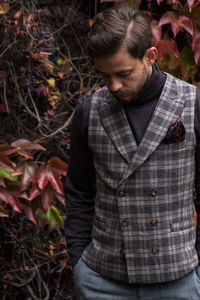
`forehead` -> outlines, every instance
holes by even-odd
[[[99,56],[94,58],[94,63],[97,69],[102,72],[105,73],[116,73],[121,71],[122,70],[137,68],[141,63],[142,62],[138,59],[137,59],[130,55],[128,51],[124,49],[123,49],[112,55],[104,56]]]

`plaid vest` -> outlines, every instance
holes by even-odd
[[[183,277],[197,266],[198,260],[195,248],[195,240],[196,236],[193,213],[193,199],[195,168],[195,151],[196,141],[194,129],[194,114],[196,95],[196,87],[167,74],[167,79],[157,105],[141,142],[137,145],[122,106],[111,94],[109,90],[105,87],[95,93],[92,98],[88,133],[88,140],[89,146],[92,151],[96,170],[96,178],[97,192],[95,202],[95,211],[92,235],[92,241],[84,251],[82,257],[86,264],[107,278],[132,283],[154,283],[171,281]],[[185,137],[179,139],[179,131],[172,131],[172,136],[165,140],[170,133],[169,129],[171,124],[181,124],[185,132]]]

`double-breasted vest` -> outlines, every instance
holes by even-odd
[[[181,278],[194,269],[198,262],[195,246],[195,240],[196,236],[193,213],[193,200],[195,169],[195,153],[196,141],[194,127],[194,114],[196,95],[195,87],[168,74],[166,82],[157,105],[141,142],[137,145],[122,106],[112,95],[106,87],[99,90],[93,95],[90,113],[88,135],[88,143],[93,155],[96,172],[96,178],[97,192],[95,200],[95,211],[92,235],[92,241],[84,251],[82,255],[83,260],[92,268],[107,278],[132,283],[150,283],[165,282]],[[185,133],[184,138],[171,143],[163,143],[171,125],[177,122],[183,126]]]

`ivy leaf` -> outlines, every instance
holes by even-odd
[[[16,170],[14,170],[12,162],[11,162],[7,156],[1,156],[0,154],[0,168],[3,168],[9,171],[13,172]]]
[[[63,161],[56,157],[52,157],[48,162],[47,166],[41,166],[37,176],[37,182],[40,189],[43,190],[46,186],[48,182],[50,182],[52,186],[59,194],[63,194],[63,188],[61,180],[60,175],[66,175],[67,165]]]
[[[176,42],[172,39],[170,40],[160,40],[158,43],[157,47],[159,55],[161,60],[163,60],[164,56],[170,52],[171,52],[176,56],[174,57],[178,57],[178,48]]]
[[[41,193],[42,201],[42,205],[45,212],[49,211],[48,210],[52,204],[55,198],[55,192],[53,188],[49,185],[47,185],[43,191]]]
[[[10,193],[7,191],[1,188],[0,189],[0,199],[7,203],[11,206],[13,210],[20,213],[21,211],[21,206],[19,200],[20,199],[16,196],[15,196],[11,193]]]
[[[53,171],[54,169],[54,172],[60,175],[64,175],[64,176],[66,175],[67,167],[68,167],[66,163],[61,160],[61,159],[57,157],[53,157],[49,160],[48,161],[48,165]]]
[[[20,186],[20,191],[25,191],[30,183],[32,182],[35,183],[36,181],[36,176],[37,168],[36,164],[30,162],[26,162],[28,161],[24,159],[19,162],[19,163],[16,167],[17,172],[23,174],[21,175]]]
[[[192,43],[192,48],[194,52],[194,56],[195,62],[197,65],[200,61],[200,32],[198,31],[197,31],[194,36]]]
[[[9,145],[3,144],[1,144],[0,147],[0,156],[10,155],[11,154],[17,151],[17,148]]]
[[[40,144],[33,142],[30,141],[25,139],[19,139],[17,140],[11,144],[12,146],[17,148],[17,153],[27,158],[32,158],[30,151],[33,150],[47,150],[40,145]]]
[[[41,210],[38,210],[37,215],[39,219],[39,223],[42,228],[47,224],[51,225],[50,226],[49,230],[51,231],[52,230],[58,225],[59,226],[62,228],[64,228],[64,221],[62,217],[61,218],[60,213],[55,206],[51,206],[48,210],[46,214]]]
[[[8,12],[10,9],[10,4],[8,3],[1,3],[0,6],[0,14],[4,14]]]
[[[157,20],[153,20],[151,23],[152,33],[155,41],[155,45],[156,44],[160,41],[162,32],[161,31],[161,26],[158,25],[158,21]]]
[[[52,206],[48,209],[47,215],[48,219],[50,222],[51,225],[52,223],[57,225],[61,227],[62,228],[64,228],[64,221],[56,207]]]
[[[13,171],[8,171],[7,169],[3,168],[0,167],[0,177],[7,178],[11,177],[13,173]]]
[[[55,192],[55,196],[63,205],[64,207],[66,205],[65,200],[65,199],[64,195],[63,195],[56,193]]]
[[[194,57],[196,64],[200,63],[200,43],[196,48],[194,52]]]
[[[185,16],[180,16],[178,20],[179,23],[181,27],[182,27],[193,36],[194,33],[193,24],[190,18],[189,18]]]
[[[25,204],[22,204],[22,207],[25,213],[29,220],[33,222],[35,224],[37,223],[36,212],[36,210],[29,206]]]
[[[193,5],[195,1],[196,0],[187,0],[188,5],[189,9],[190,13],[191,12]]]
[[[167,11],[160,20],[159,25],[160,26],[167,24],[171,24],[171,28],[175,37],[182,28],[183,28],[187,31],[192,35],[194,34],[193,25],[191,19],[185,16],[177,16],[177,14],[176,13],[171,11]]]
[[[29,198],[28,200],[32,201],[34,198],[41,194],[41,192],[37,186],[38,185],[33,185],[30,191]]]

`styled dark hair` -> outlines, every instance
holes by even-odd
[[[94,23],[88,35],[88,54],[92,57],[102,56],[115,54],[119,49],[124,48],[135,58],[142,59],[147,49],[149,49],[152,45],[152,32],[151,27],[146,17],[142,11],[135,9],[133,5],[129,4],[120,4],[105,10],[97,15],[95,19]]]

